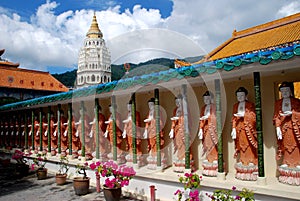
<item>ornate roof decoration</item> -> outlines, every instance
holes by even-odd
[[[87,33],[86,36],[90,38],[102,38],[103,36],[103,35],[100,29],[99,28],[95,13],[94,14],[90,28]]]
[[[19,67],[20,64],[18,63],[13,63],[1,58],[1,57],[5,51],[5,49],[1,49],[3,50],[0,50],[0,67],[12,67],[16,68]]]
[[[238,32],[234,30],[231,38],[215,49],[206,56],[206,60],[215,60],[224,58],[243,54],[271,48],[283,45],[284,46],[292,42],[300,40],[300,13],[298,13],[293,15],[273,21],[260,25],[243,30]]]
[[[179,80],[186,78],[196,77],[203,73],[212,74],[218,71],[230,71],[236,68],[241,68],[250,64],[267,65],[274,61],[283,60],[288,60],[294,57],[300,56],[300,38],[299,29],[295,29],[295,33],[288,27],[295,23],[298,24],[300,14],[290,18],[288,16],[287,19],[295,18],[298,20],[289,23],[285,23],[286,27],[282,25],[284,20],[277,20],[282,22],[282,24],[266,30],[266,25],[260,25],[266,31],[254,32],[257,33],[264,33],[274,29],[278,31],[272,32],[273,36],[268,38],[272,41],[274,40],[270,38],[277,38],[277,41],[281,41],[281,43],[276,43],[272,46],[270,46],[271,42],[266,41],[267,45],[265,48],[259,41],[257,47],[261,47],[261,49],[254,49],[252,50],[241,47],[242,51],[238,53],[240,50],[235,50],[235,54],[230,55],[225,57],[224,49],[234,40],[232,39],[219,47],[210,54],[210,58],[205,61],[195,63],[189,66],[185,66],[180,68],[172,69],[167,70],[130,78],[121,79],[121,80],[79,89],[71,91],[38,98],[11,104],[5,105],[0,107],[0,111],[15,109],[23,109],[30,106],[55,102],[66,102],[90,96],[111,92],[114,90],[124,90],[139,85],[154,85],[172,80]],[[237,34],[240,39],[246,38],[245,43],[247,44],[251,43],[255,45],[256,37],[250,37],[252,32],[250,28],[246,35]],[[277,27],[285,27],[280,31]],[[284,34],[284,30],[288,32],[288,34]],[[218,57],[215,55],[224,55]]]

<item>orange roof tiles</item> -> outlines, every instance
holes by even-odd
[[[64,92],[68,91],[68,88],[62,84],[62,83],[57,80],[50,74],[48,72],[44,72],[24,69],[18,68],[9,67],[1,66],[0,64],[0,87],[17,88],[29,89],[34,90],[53,91],[60,92]]]
[[[234,31],[231,38],[208,54],[206,57],[210,60],[214,60],[228,57],[238,55],[245,53],[268,48],[300,40],[300,13],[298,13],[293,15],[260,25],[247,29],[238,32]]]

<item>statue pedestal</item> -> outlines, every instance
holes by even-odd
[[[240,161],[239,163],[236,163],[235,166],[236,171],[237,171],[235,176],[237,179],[249,181],[255,181],[257,180],[258,172],[258,166],[253,164],[253,165],[244,166]]]
[[[219,163],[211,163],[206,160],[207,161],[203,161],[203,166],[202,164],[203,170],[202,174],[206,176],[215,177],[217,176],[218,164]]]
[[[186,169],[185,168],[185,159],[181,160],[177,160],[173,161],[173,171],[176,172],[180,173],[184,173]],[[194,168],[194,160],[190,160],[190,168],[193,172]]]
[[[226,180],[226,177],[225,172],[219,173],[221,172],[217,172],[217,180],[221,180],[222,181]]]
[[[156,157],[151,156],[151,155],[147,157],[147,161],[148,165],[147,164],[147,169],[154,170],[162,170],[167,167],[166,161],[166,157],[165,159],[164,154],[162,154],[161,157],[161,166],[157,166],[157,157],[155,156]]]
[[[141,155],[137,156],[137,163],[135,164],[133,164],[133,158],[132,154],[127,154],[125,158],[126,159],[126,163],[128,163],[132,164],[138,168],[146,165],[145,160],[143,155]]]
[[[299,186],[300,184],[300,168],[296,167],[295,168],[291,168],[285,165],[282,165],[278,167],[279,172],[280,176],[278,178],[279,182],[291,185]]]
[[[263,186],[267,185],[266,178],[267,177],[257,177],[257,184]]]
[[[122,154],[117,155],[117,161],[116,161],[118,165],[126,163],[126,160],[124,154],[120,153]],[[111,153],[110,152],[107,156],[109,160],[114,160],[113,154]]]

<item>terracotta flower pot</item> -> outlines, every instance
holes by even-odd
[[[89,191],[89,185],[90,179],[89,177],[85,178],[81,177],[75,177],[73,180],[73,185],[75,192],[76,195],[84,195],[88,193]]]
[[[121,191],[122,193],[121,187],[117,188],[111,188],[103,187],[103,191],[104,195],[106,201],[119,201],[121,197]]]
[[[42,180],[47,178],[47,169],[45,168],[40,168],[42,169],[37,169],[36,173],[37,175],[38,180]]]
[[[66,182],[67,178],[67,174],[61,174],[57,173],[56,176],[56,184],[59,185],[64,185]]]

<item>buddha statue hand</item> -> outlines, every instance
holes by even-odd
[[[36,136],[39,136],[39,131],[37,131],[36,134]]]
[[[79,137],[79,131],[77,130],[75,134],[75,137]]]
[[[199,139],[201,139],[202,141],[203,137],[203,129],[199,129],[199,131],[198,135]]]
[[[54,137],[56,137],[57,131],[55,130],[53,134]]]
[[[44,136],[47,136],[47,129],[44,133]]]
[[[122,134],[122,137],[125,138],[126,138],[126,130],[124,130]]]
[[[67,137],[67,135],[68,131],[66,129],[64,132],[64,136]]]
[[[112,121],[110,120],[106,121],[105,120],[105,124],[108,124]]]
[[[148,118],[143,121],[146,123],[151,121],[152,120]]]
[[[92,125],[96,122],[95,117],[92,122],[88,123],[91,125]]]
[[[16,132],[16,136],[18,136],[19,132],[17,130]]]
[[[177,120],[180,118],[178,117],[174,117],[170,118],[172,121]]]
[[[89,134],[89,137],[92,138],[93,136],[93,130],[91,130]]]
[[[23,131],[22,134],[23,137],[25,135],[25,131]]]
[[[30,130],[29,135],[30,137],[32,133],[32,132]]]
[[[285,111],[284,113],[280,113],[280,116],[288,116],[292,115],[292,111]]]
[[[236,139],[236,128],[233,128],[231,133],[232,139]]]
[[[143,134],[144,139],[147,139],[148,137],[148,133],[146,128]]]
[[[244,117],[244,113],[240,112],[236,113],[233,115],[236,117]]]
[[[174,138],[174,130],[172,128],[169,134],[169,136],[171,139]]]
[[[207,115],[200,117],[200,120],[204,120],[208,119],[208,115]]]
[[[276,131],[277,137],[278,140],[282,140],[282,133],[280,127],[276,127]]]
[[[105,134],[104,132],[104,137],[107,138],[108,136],[108,130],[106,130]]]
[[[126,119],[121,122],[125,123],[128,123],[129,122],[129,118]]]

